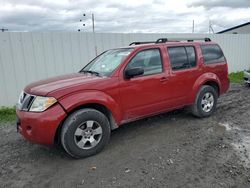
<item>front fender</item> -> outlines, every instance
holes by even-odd
[[[104,106],[110,110],[117,124],[121,124],[120,123],[122,119],[120,108],[118,102],[114,100],[111,96],[101,91],[93,90],[87,90],[89,91],[83,90],[85,91],[76,92],[65,96],[59,100],[59,102],[64,108],[67,112],[70,112],[75,109],[81,106],[89,104],[99,104]]]
[[[199,76],[199,77],[195,82],[193,86],[192,91],[188,98],[188,102],[191,104],[193,104],[195,102],[196,96],[202,86],[206,84],[206,82],[212,82],[216,83],[219,87],[220,90],[221,86],[221,83],[217,75],[213,73],[209,72],[207,73],[205,73]]]

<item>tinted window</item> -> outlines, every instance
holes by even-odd
[[[129,68],[140,67],[144,68],[144,75],[146,75],[158,73],[162,72],[162,64],[161,57],[159,49],[152,49],[148,50],[145,50],[138,53],[130,62],[127,67],[127,69]]]
[[[186,49],[187,54],[190,65],[190,67],[195,67],[196,65],[196,57],[194,47],[190,47],[192,46],[188,47],[185,47]]]
[[[204,60],[206,64],[220,62],[224,61],[225,59],[223,55],[223,53],[221,49],[220,49],[218,45],[212,44],[214,45],[203,45],[201,46],[202,52],[204,59]]]
[[[172,47],[168,48],[168,51],[171,65],[172,69],[173,70],[188,69],[186,68],[195,67],[196,65],[196,59],[194,47],[188,46],[190,47]]]

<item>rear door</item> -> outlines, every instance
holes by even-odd
[[[169,57],[170,69],[170,78],[169,83],[171,86],[172,91],[171,95],[172,94],[171,98],[173,98],[176,106],[181,106],[186,104],[188,95],[190,94],[193,88],[195,81],[199,75],[200,74],[198,62],[197,53],[195,46],[189,45],[191,46],[168,46],[167,49],[167,53]]]

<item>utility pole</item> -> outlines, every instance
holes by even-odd
[[[92,27],[94,40],[95,50],[95,55],[97,56],[98,55],[97,52],[96,37],[95,34],[95,22],[94,13],[92,13]]]
[[[194,33],[194,26],[195,28],[194,24],[194,20],[193,19],[192,29],[192,33]]]
[[[94,21],[95,23],[94,18],[94,14],[92,12],[92,25],[93,33],[95,33],[95,24]]]
[[[95,30],[95,20],[94,13],[91,13],[92,28],[93,35],[94,41],[95,54],[97,57],[97,47],[96,43]],[[87,15],[84,13],[83,16],[84,17]],[[82,29],[78,29],[78,32],[82,31],[80,30]],[[80,19],[80,23],[81,22],[84,20]],[[85,23],[82,25],[85,26]]]
[[[95,33],[95,20],[93,12],[91,15],[92,25],[92,32]],[[83,16],[84,17],[87,15],[84,13]],[[80,23],[81,22],[84,20],[80,19]],[[78,29],[79,33],[81,30],[82,29]],[[86,26],[84,22],[83,25],[84,26]]]
[[[8,31],[9,30],[5,28],[1,28],[3,29],[0,29],[2,32]]]

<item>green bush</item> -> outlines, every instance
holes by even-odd
[[[14,122],[16,119],[16,114],[14,106],[13,108],[5,107],[0,107],[0,123],[7,122]]]
[[[244,73],[243,71],[238,71],[240,72],[234,72],[229,74],[229,78],[231,83],[243,83],[243,79]]]

